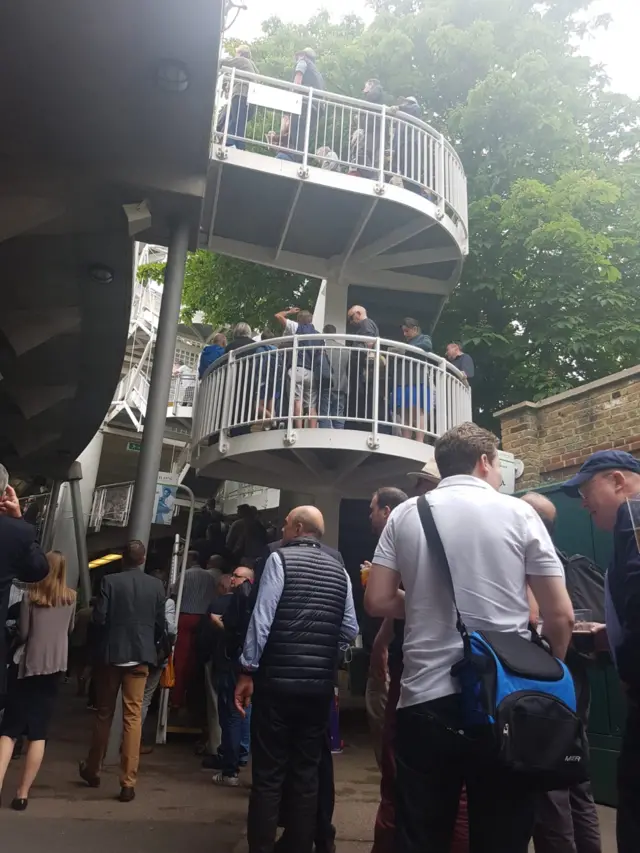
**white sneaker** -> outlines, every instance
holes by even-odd
[[[229,776],[219,773],[213,775],[212,782],[217,785],[221,785],[231,787],[238,787],[240,783],[238,775]]]

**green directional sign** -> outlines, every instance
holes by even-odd
[[[141,443],[137,442],[128,442],[127,445],[127,451],[132,452],[140,452],[141,450]]]

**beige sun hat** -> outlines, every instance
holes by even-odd
[[[441,478],[439,470],[434,458],[432,458],[426,463],[421,471],[415,472],[410,472],[406,475],[413,481],[414,485],[417,484],[418,480],[423,480],[425,479],[436,484],[440,482]]]

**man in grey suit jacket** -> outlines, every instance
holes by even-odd
[[[96,655],[95,673],[98,709],[95,720],[92,740],[87,760],[80,764],[80,776],[91,787],[99,787],[101,765],[106,751],[118,693],[122,689],[123,719],[123,738],[121,748],[120,801],[129,802],[134,799],[140,751],[143,696],[150,665],[155,666],[158,661],[157,647],[165,632],[165,591],[160,580],[141,571],[147,553],[142,542],[133,539],[126,545],[123,556],[123,570],[119,573],[105,576],[93,613],[92,622]]]

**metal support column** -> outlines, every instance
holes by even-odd
[[[83,476],[81,463],[77,461],[71,465],[68,476],[74,528],[75,533],[79,572],[79,580],[84,606],[88,606],[91,600],[91,583],[88,562],[88,552],[86,538],[86,532],[80,487],[80,482]]]
[[[51,549],[53,541],[54,527],[56,515],[60,497],[60,492],[62,485],[62,481],[57,480],[53,482],[45,515],[44,523],[41,536],[41,545],[42,549],[45,553]]]
[[[188,226],[185,221],[173,226],[169,242],[168,255],[150,385],[135,486],[128,529],[130,538],[140,540],[147,547],[151,527],[157,480],[162,450],[176,341],[188,244]]]

